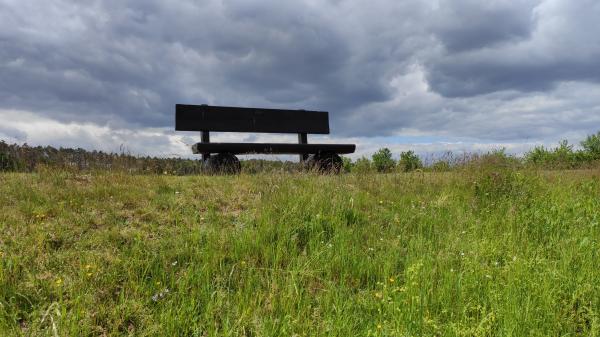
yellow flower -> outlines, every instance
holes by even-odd
[[[56,286],[61,286],[63,282],[64,281],[60,278],[57,278],[55,281]]]
[[[375,292],[375,297],[379,299],[383,298],[383,294],[379,292],[377,292],[376,294]]]
[[[396,280],[392,277],[390,277],[389,280],[390,283],[394,283],[395,281]]]
[[[382,329],[382,325],[381,324],[377,324],[377,329]]]
[[[87,277],[90,277],[94,274],[90,272],[89,272],[85,275],[87,275]]]

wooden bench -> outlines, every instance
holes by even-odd
[[[300,160],[310,166],[323,171],[329,171],[340,172],[342,161],[339,154],[353,153],[355,149],[355,144],[308,144],[307,134],[330,134],[328,112],[318,111],[270,109],[176,104],[175,129],[179,131],[201,131],[201,142],[192,146],[193,153],[202,155],[203,162],[212,170],[225,171],[233,173],[239,172],[240,164],[235,154],[300,154]],[[298,134],[298,144],[288,143],[210,143],[210,131],[221,132],[292,133]]]

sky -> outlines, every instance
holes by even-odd
[[[309,136],[309,142],[357,143],[356,158],[388,146],[395,155],[410,148],[421,154],[482,151],[501,147],[519,155],[537,145],[553,146],[563,138],[575,143],[600,129],[600,2],[596,0],[341,0],[189,0],[171,1],[138,0],[0,0],[0,139],[10,143],[72,147],[146,155],[190,157],[192,144],[200,140],[197,132],[174,132],[175,103],[317,110],[329,111],[331,136]],[[212,141],[296,141],[296,135],[222,133],[211,136]]]

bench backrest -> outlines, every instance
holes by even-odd
[[[328,112],[324,111],[291,110],[216,106],[202,105],[190,105],[176,104],[175,129],[181,131],[203,131],[236,132],[283,133],[296,133],[329,134],[329,127]]]

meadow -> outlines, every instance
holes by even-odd
[[[338,176],[278,172],[224,176],[177,176],[103,171],[79,172],[47,168],[30,173],[0,173],[0,336],[600,336],[600,169],[561,171],[478,167],[436,172],[342,174]]]

